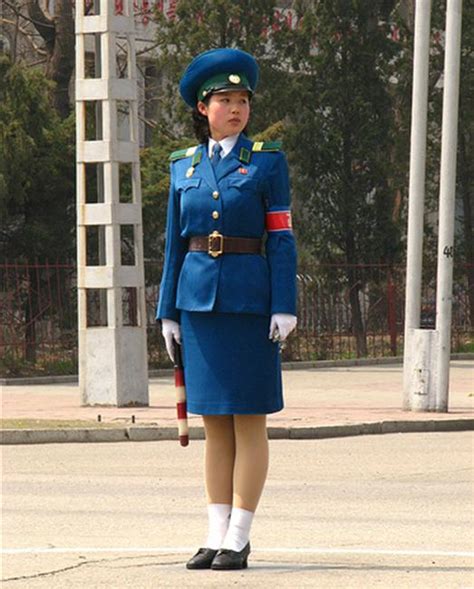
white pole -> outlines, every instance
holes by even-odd
[[[460,64],[462,7],[462,0],[447,0],[443,102],[439,216],[438,261],[437,281],[436,328],[439,333],[439,342],[436,361],[437,376],[436,381],[436,411],[447,411],[448,405],[450,347],[451,330],[453,251],[455,214],[456,165]]]
[[[417,0],[415,10],[414,66],[413,81],[411,123],[410,162],[407,261],[404,348],[404,409],[409,409],[411,405],[410,396],[410,387],[412,364],[412,350],[413,330],[418,328],[420,323],[423,234],[423,223],[425,184],[426,143],[427,127],[427,111],[429,56],[431,0]]]

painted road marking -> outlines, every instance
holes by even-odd
[[[373,555],[404,556],[424,556],[431,557],[436,556],[474,558],[474,551],[426,550],[388,549],[366,548],[303,548],[283,548],[266,548],[252,549],[253,553],[306,554]],[[7,555],[36,554],[97,553],[160,553],[164,554],[187,553],[195,551],[195,547],[100,547],[27,547],[23,548],[0,548],[0,554]]]

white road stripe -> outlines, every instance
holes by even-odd
[[[362,548],[286,548],[280,547],[278,548],[260,548],[252,551],[257,553],[302,554],[378,555],[399,556],[422,556],[433,557],[433,556],[474,558],[474,552],[470,551],[426,550],[421,550]],[[0,554],[9,555],[32,554],[101,553],[160,553],[164,554],[179,553],[189,553],[195,551],[195,547],[106,547],[66,547],[62,548],[52,547],[28,547],[24,548],[0,548]]]

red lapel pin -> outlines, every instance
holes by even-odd
[[[248,169],[241,167],[243,168],[239,168],[239,173],[242,174],[248,174]]]

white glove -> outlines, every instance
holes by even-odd
[[[173,339],[179,344],[181,344],[181,332],[179,323],[169,319],[164,318],[162,321],[162,334],[165,340],[167,352],[172,362],[174,362],[174,358]]]
[[[297,322],[297,317],[293,315],[289,314],[282,314],[278,313],[271,316],[270,328],[269,335],[269,339],[275,342],[277,341],[281,342],[285,341],[289,334],[295,329]]]

